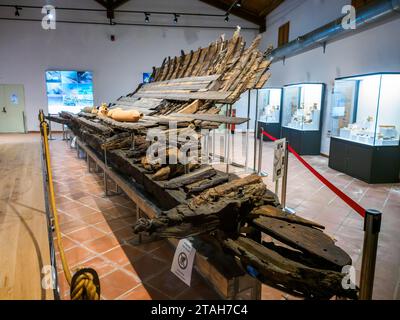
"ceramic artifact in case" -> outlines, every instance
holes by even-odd
[[[335,83],[334,95],[332,111],[332,136],[359,143],[375,146],[394,146],[399,145],[400,115],[400,74],[375,74],[369,75],[338,79]]]
[[[400,74],[392,73],[375,74],[336,79],[335,84],[331,116],[332,117],[330,155],[330,167],[370,183],[390,183],[399,181],[400,153],[399,142],[400,120]]]
[[[290,85],[284,87],[283,92],[282,128],[282,136],[287,138],[292,145],[300,154],[307,155],[313,155],[320,154],[321,136],[321,126],[323,107],[325,89],[325,85],[320,83],[304,83],[300,84]]]
[[[258,108],[258,126],[276,138],[280,138],[281,124],[281,112],[282,92],[282,88],[264,88],[258,90],[257,94]],[[265,142],[270,140],[264,136]]]

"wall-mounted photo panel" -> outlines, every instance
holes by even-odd
[[[48,114],[56,114],[62,111],[67,111],[77,113],[84,107],[91,107],[94,105],[93,90],[93,74],[89,71],[46,71],[46,86],[48,101]]]

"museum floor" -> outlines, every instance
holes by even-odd
[[[102,286],[102,298],[107,299],[215,299],[217,295],[198,274],[194,274],[190,288],[180,281],[169,271],[173,253],[172,248],[164,241],[134,246],[129,242],[133,237],[131,226],[135,221],[133,204],[126,198],[122,196],[103,198],[102,177],[88,173],[85,161],[77,159],[75,150],[71,150],[68,145],[58,137],[50,143],[58,210],[59,210],[64,243],[68,260],[72,267],[85,265],[94,267],[100,275]],[[374,292],[374,299],[400,299],[399,283],[400,277],[400,197],[400,184],[392,185],[369,185],[328,168],[327,163],[328,159],[321,156],[307,156],[306,159],[320,172],[337,186],[366,208],[380,209],[384,214],[379,244]],[[328,233],[337,240],[339,245],[351,255],[359,277],[363,236],[362,219],[316,179],[296,160],[291,156],[289,172],[288,205],[296,210],[299,215],[316,221],[326,226]],[[0,135],[0,146],[5,143],[17,145],[21,143],[38,145],[39,134],[27,135]],[[270,171],[273,153],[272,142],[263,144],[263,170]],[[262,299],[292,299],[287,295],[263,285]],[[68,298],[68,287],[62,272],[59,268],[60,289],[63,299]],[[269,177],[264,180],[271,189],[273,185]],[[62,266],[58,259],[58,267]],[[39,167],[40,162],[35,161]]]

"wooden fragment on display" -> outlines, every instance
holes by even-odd
[[[106,136],[110,136],[113,132],[114,131],[110,128],[98,122],[90,120],[80,117],[78,117],[77,120],[80,124],[89,128],[93,131],[97,133],[99,133]]]
[[[188,67],[184,75],[184,77],[190,77],[192,75],[192,71],[196,64],[197,64],[200,54],[201,48],[195,51],[191,60],[191,62]]]
[[[220,173],[216,172],[218,173],[214,176],[208,179],[204,179],[204,180],[189,184],[184,187],[185,191],[189,194],[196,194],[204,191],[208,189],[227,182],[229,178],[229,175],[224,173]]]
[[[184,186],[209,178],[215,175],[216,173],[215,169],[213,167],[209,166],[205,166],[205,167],[176,178],[170,180],[164,183],[164,187],[167,189],[177,189]]]
[[[350,256],[341,249],[335,245],[332,239],[321,231],[317,229],[305,226],[299,224],[295,224],[268,217],[259,217],[261,218],[254,219],[252,223],[262,230],[262,231],[276,239],[306,253],[320,258],[340,268],[347,265],[351,265],[352,263]]]
[[[284,211],[278,208],[274,207],[270,205],[266,205],[268,206],[264,206],[258,207],[251,212],[251,214],[274,218],[288,222],[292,222],[291,223],[304,225],[310,227],[315,227],[321,229],[325,229],[325,227],[319,224],[309,220],[299,217],[300,216],[285,213]]]
[[[169,100],[183,101],[196,100],[196,99],[209,100],[221,101],[222,102],[228,99],[232,92],[228,91],[227,92],[213,91],[209,91],[207,92],[198,92],[176,93],[156,93],[158,92],[151,93],[143,92],[139,92],[135,94],[136,97],[147,98],[160,98],[162,97]]]
[[[220,123],[233,124],[239,125],[245,123],[249,121],[249,118],[235,117],[229,117],[222,115],[214,114],[188,114],[174,113],[170,115],[170,117],[181,118],[182,118],[186,120],[199,120],[216,122]]]
[[[236,255],[244,265],[252,266],[257,272],[257,278],[263,282],[276,288],[284,289],[285,291],[297,296],[316,299],[329,299],[336,295],[343,297],[357,298],[356,290],[346,289],[342,286],[342,281],[345,275],[339,272],[312,268],[286,258],[283,256],[248,238],[242,236],[235,240],[229,239],[223,241],[224,247]]]
[[[202,105],[203,104],[201,100],[195,100],[179,111],[178,112],[178,113],[185,114],[193,114],[197,112]]]
[[[182,50],[181,52],[181,56],[179,58],[177,62],[177,65],[171,77],[172,78],[174,79],[178,77],[179,72],[182,67],[184,61],[185,55],[184,51]]]

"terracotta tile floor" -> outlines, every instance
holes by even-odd
[[[88,173],[85,161],[77,159],[75,150],[71,150],[66,142],[54,140],[51,145],[53,172],[64,242],[68,256],[75,266],[94,266],[99,273],[103,286],[103,299],[210,299],[217,298],[216,293],[195,273],[192,288],[187,287],[169,272],[173,254],[173,250],[166,241],[162,241],[134,246],[128,240],[133,237],[129,228],[135,221],[133,212],[134,204],[124,196],[104,198],[103,183],[102,176]],[[334,184],[365,207],[383,210],[383,223],[379,242],[374,295],[374,299],[400,299],[399,285],[400,271],[400,184],[370,185],[328,168],[328,159],[321,156],[306,156],[305,159]],[[336,239],[338,244],[351,255],[359,280],[363,234],[363,219],[325,187],[294,158],[290,155],[290,160],[287,197],[289,207],[294,208],[299,215],[317,221],[327,227],[327,233]],[[271,174],[273,151],[273,143],[263,142],[263,170]],[[263,286],[262,298],[267,300],[292,298],[277,290]],[[59,271],[61,294],[66,299],[68,287]],[[239,149],[233,149],[235,162],[244,163],[244,158]],[[274,191],[274,187],[270,176],[265,179],[266,184]],[[251,155],[249,163],[254,163]],[[250,146],[249,154],[254,153]]]

